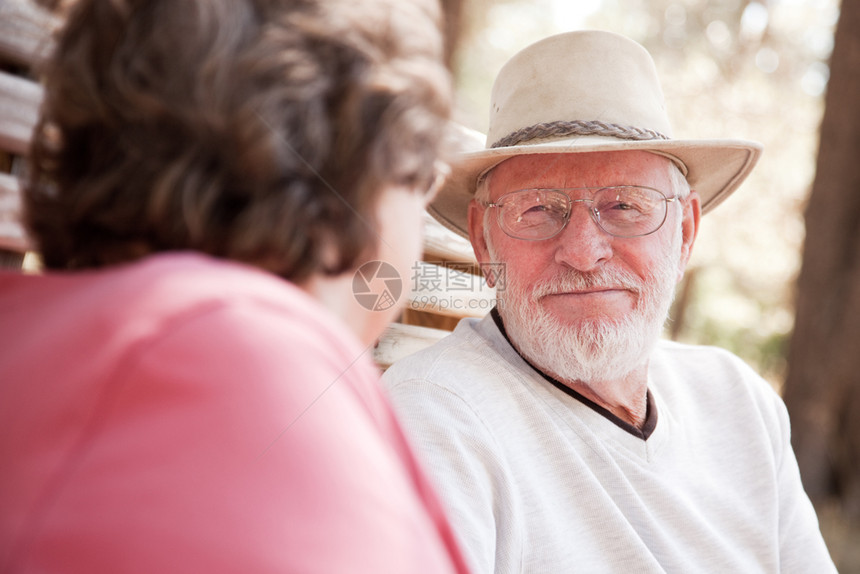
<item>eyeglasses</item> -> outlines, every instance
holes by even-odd
[[[531,189],[516,190],[503,195],[494,203],[482,203],[488,208],[498,208],[498,221],[502,230],[511,237],[524,240],[542,240],[551,238],[561,232],[569,222],[574,203],[586,203],[591,217],[600,229],[613,236],[627,238],[644,236],[656,232],[666,220],[669,202],[675,201],[679,196],[668,197],[660,191],[649,187],[624,185],[595,188]],[[571,199],[570,192],[585,193],[591,197]]]

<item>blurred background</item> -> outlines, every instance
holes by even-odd
[[[445,0],[450,63],[457,92],[457,122],[486,133],[491,85],[503,62],[532,42],[558,32],[589,28],[623,33],[645,46],[656,60],[676,138],[741,138],[761,141],[766,149],[758,166],[742,188],[704,219],[690,267],[678,294],[666,335],[681,341],[722,346],[743,357],[783,394],[791,412],[793,439],[805,485],[816,505],[830,549],[841,572],[860,572],[860,354],[860,110],[860,2],[854,0],[790,0]]]

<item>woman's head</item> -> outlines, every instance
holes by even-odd
[[[31,173],[25,194],[26,220],[48,268],[91,268],[127,262],[160,251],[193,250],[257,265],[299,283],[315,275],[334,275],[351,269],[376,248],[375,207],[384,186],[424,189],[432,180],[450,107],[448,77],[441,62],[442,48],[435,5],[429,1],[373,0],[78,0],[72,6],[54,56],[45,67],[43,116],[33,138]]]

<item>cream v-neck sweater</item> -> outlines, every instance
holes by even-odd
[[[394,406],[438,486],[456,530],[476,573],[737,573],[824,573],[836,572],[819,530],[816,515],[801,485],[797,464],[789,443],[789,421],[783,402],[768,384],[737,357],[720,349],[661,342],[654,352],[648,375],[656,426],[646,440],[619,426],[618,421],[556,388],[516,353],[489,315],[484,320],[463,319],[453,334],[434,346],[395,364],[384,376]]]

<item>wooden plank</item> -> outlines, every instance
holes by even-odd
[[[396,361],[433,344],[450,333],[444,330],[393,323],[386,330],[378,341],[373,351],[373,357],[376,363],[380,368],[385,369]]]
[[[52,48],[53,42],[51,35],[59,23],[59,19],[27,0],[0,0],[0,61],[6,62],[30,68],[44,61]]]
[[[399,321],[404,324],[418,326],[427,327],[449,331],[453,331],[461,319],[460,317],[446,316],[433,313],[414,310],[407,305],[403,310]]]
[[[20,222],[21,203],[20,198],[19,184],[16,178],[8,174],[0,173],[0,249],[22,253],[26,252],[29,245],[23,227]]]
[[[424,225],[425,229],[424,250],[424,260],[430,262],[467,262],[472,264],[472,273],[480,274],[475,256],[469,241],[446,228],[425,211]],[[485,135],[458,122],[451,122],[446,133],[447,144],[453,153],[458,154],[483,150],[486,139]]]
[[[425,210],[424,215],[424,260],[430,262],[461,262],[470,264],[473,273],[478,273],[478,265],[470,242],[444,227],[429,214]]]
[[[35,82],[23,78],[0,72],[0,149],[21,155],[26,155],[33,130],[38,119],[39,108],[43,97],[43,88]]]
[[[495,290],[488,286],[483,276],[473,274],[449,265],[442,266],[426,262],[421,262],[413,268],[408,287],[410,291],[407,307],[412,310],[432,313],[452,317],[484,317],[495,305]]]

